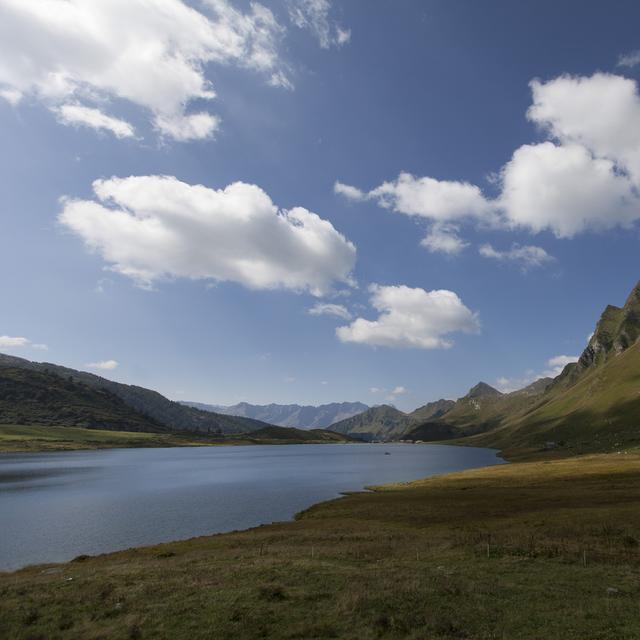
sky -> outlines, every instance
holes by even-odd
[[[640,4],[628,2],[469,0],[277,0],[0,0],[0,352],[92,371],[118,381],[154,388],[172,399],[224,404],[240,402],[318,404],[337,401],[389,402],[406,411],[439,398],[458,398],[481,379],[507,392],[559,371],[582,352],[604,306],[621,303],[639,278],[640,181]]]

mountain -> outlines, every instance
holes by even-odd
[[[369,441],[374,440],[388,440],[397,438],[407,429],[407,415],[390,405],[380,405],[369,409],[357,415],[330,425],[332,431]]]
[[[245,417],[263,421],[274,425],[301,428],[325,428],[336,422],[343,420],[367,410],[369,407],[359,402],[351,402],[333,403],[316,406],[303,406],[295,404],[283,405],[274,404],[262,405],[254,405],[244,402],[229,406],[210,405],[194,402],[183,402],[182,404],[202,410],[216,412],[220,414]]]
[[[640,281],[633,289],[622,307],[607,305],[598,322],[586,348],[581,355],[577,363],[568,364],[562,373],[553,386],[567,386],[575,382],[586,371],[604,363],[618,355],[637,342],[640,335]]]
[[[544,394],[527,411],[508,417],[495,431],[472,438],[471,443],[506,448],[517,448],[553,446],[574,453],[611,450],[640,445],[640,282],[631,292],[623,307],[607,306],[600,317],[593,334],[577,363],[567,365],[561,375],[550,384]]]
[[[125,431],[144,431],[159,432],[165,430],[163,426],[128,406],[122,399],[109,391],[90,387],[50,373],[20,368],[0,367],[0,424],[44,426],[70,426]]]
[[[358,442],[355,438],[346,435],[323,429],[301,429],[290,427],[272,426],[268,426],[243,436],[255,442],[281,443],[290,443],[294,444],[307,443],[335,443]]]
[[[446,413],[455,405],[455,401],[442,399],[437,401],[429,403],[423,406],[418,408],[409,414],[409,415],[414,421],[421,422],[432,420],[442,417]]]
[[[439,419],[426,422],[405,433],[406,439],[427,441],[460,438],[463,443],[520,451],[550,448],[572,454],[614,450],[640,444],[640,282],[633,289],[622,308],[610,305],[605,308],[585,349],[576,363],[569,364],[556,379],[540,379],[522,390],[507,394],[499,394],[481,387],[481,397],[477,397],[478,386]]]
[[[464,437],[493,429],[501,424],[505,418],[521,411],[535,402],[536,398],[544,393],[551,380],[546,378],[537,381],[522,389],[509,393],[502,393],[484,382],[478,383],[464,396],[456,401],[446,413],[436,419],[426,420],[414,426],[405,433],[403,439],[430,441]]]
[[[229,416],[203,411],[169,400],[157,392],[141,387],[114,382],[96,375],[49,363],[39,363],[0,353],[0,372],[7,369],[15,369],[52,375],[97,391],[106,391],[117,397],[127,406],[150,421],[169,431],[176,432],[192,432],[228,434],[254,431],[269,425],[263,422],[241,417]],[[27,421],[34,410],[34,405],[27,405],[31,413],[26,413],[23,418]]]

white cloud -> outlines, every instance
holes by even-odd
[[[20,91],[13,89],[8,88],[4,89],[0,89],[0,97],[6,101],[13,106],[18,105],[22,98],[22,95]]]
[[[308,313],[315,316],[328,315],[348,320],[352,319],[352,315],[344,305],[329,303],[316,303],[313,307],[308,310]]]
[[[169,176],[141,176],[94,181],[95,201],[64,199],[59,221],[83,239],[89,248],[98,252],[113,270],[133,279],[143,286],[150,286],[156,281],[168,278],[184,278],[237,282],[253,289],[283,288],[320,295],[330,292],[334,283],[352,284],[351,275],[356,256],[356,248],[326,220],[301,207],[280,211],[264,191],[255,185],[237,182],[217,191],[201,185],[190,185]]]
[[[557,145],[550,141],[535,145],[525,145],[519,148],[502,170],[502,192],[499,203],[506,213],[508,224],[513,227],[525,227],[535,233],[548,229],[561,238],[568,238],[590,229],[601,230],[620,225],[627,226],[640,216],[640,210],[629,180],[616,172],[614,164],[609,159],[595,158],[583,147],[575,144]]]
[[[453,342],[443,337],[454,332],[475,333],[479,331],[479,322],[477,316],[466,307],[454,292],[443,290],[426,291],[420,288],[412,288],[405,286],[387,286],[371,285],[370,290],[371,294],[371,305],[380,312],[377,320],[367,320],[359,317],[349,325],[335,329],[340,341],[390,347],[434,349],[451,347]]]
[[[26,337],[18,337],[3,335],[5,336],[0,336],[0,348],[29,348],[39,350],[48,350],[48,346],[46,344],[34,343]]]
[[[71,101],[90,110],[113,99],[127,100],[150,113],[154,126],[163,134],[181,140],[210,137],[218,125],[218,119],[207,112],[190,113],[190,102],[197,100],[212,100],[216,94],[204,74],[208,63],[233,64],[264,74],[273,85],[290,86],[285,67],[278,55],[278,47],[284,31],[270,10],[253,1],[247,14],[234,9],[227,0],[203,0],[201,13],[180,0],[50,0],[46,1],[2,0],[0,10],[0,95],[15,104],[24,95],[35,97],[55,110]],[[98,114],[76,113],[62,120],[95,126]],[[103,120],[111,117],[101,108],[102,128],[123,134],[123,125]]]
[[[290,376],[288,376],[284,378],[284,382],[288,384],[294,383],[296,379],[297,378]]]
[[[112,370],[116,369],[120,364],[116,361],[112,359],[111,360],[107,360],[90,363],[84,365],[88,368],[99,370]]]
[[[478,186],[462,181],[441,181],[429,176],[417,177],[407,173],[368,192],[337,182],[333,190],[354,201],[374,200],[382,207],[409,215],[425,218],[435,223],[489,223],[507,228],[522,228],[534,233],[550,231],[560,238],[569,238],[586,231],[600,231],[618,227],[628,228],[640,219],[640,99],[637,82],[619,75],[596,73],[589,77],[560,76],[548,82],[531,81],[532,102],[527,115],[550,140],[518,147],[491,182],[500,190],[495,198],[488,198]],[[423,242],[427,247],[440,245],[438,235]]]
[[[340,46],[350,41],[351,31],[332,21],[330,17],[331,3],[327,0],[288,0],[289,17],[293,24],[299,28],[308,30],[316,37],[321,47],[327,49],[333,46]]]
[[[334,185],[334,193],[338,194],[343,196],[349,200],[356,201],[362,201],[366,199],[367,195],[359,189],[353,186],[349,185],[336,181]]]
[[[369,392],[373,394],[376,394],[384,392],[385,390],[384,388],[372,387],[370,387]]]
[[[76,104],[65,104],[55,109],[57,115],[60,122],[64,124],[71,125],[84,126],[98,130],[109,131],[119,138],[135,137],[135,132],[133,126],[129,123],[123,120],[112,117],[102,113],[99,109],[91,108]]]
[[[361,200],[368,199],[376,201],[381,206],[406,215],[417,216],[440,222],[452,221],[470,217],[485,218],[491,214],[491,207],[477,186],[465,182],[436,180],[430,177],[416,177],[403,171],[395,181],[386,182],[366,193],[355,187],[338,182],[334,185],[334,191],[353,200]]]
[[[30,342],[27,338],[23,337],[14,337],[4,335],[6,336],[0,336],[0,348],[9,348],[24,347],[28,346]]]
[[[550,262],[554,261],[554,258],[541,247],[529,245],[522,246],[514,243],[509,250],[501,251],[494,249],[492,245],[488,244],[481,245],[479,249],[479,254],[484,257],[501,261],[508,261],[520,264],[521,268],[525,271],[531,268],[541,267]]]
[[[392,402],[396,400],[400,396],[408,394],[410,392],[403,386],[397,386],[387,395],[386,400]]]
[[[605,158],[615,163],[616,169],[628,172],[636,184],[640,184],[640,98],[637,84],[634,80],[617,75],[602,73],[597,73],[589,77],[562,76],[543,84],[538,81],[531,82],[533,103],[526,115],[563,144],[576,144],[584,147],[597,158]]]
[[[420,244],[433,254],[437,252],[452,255],[457,254],[464,250],[468,245],[458,234],[458,227],[454,225],[434,224]]]
[[[640,64],[640,50],[635,50],[624,54],[620,55],[618,59],[617,66],[632,68]]]

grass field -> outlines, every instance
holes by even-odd
[[[0,452],[26,452],[135,447],[211,446],[222,445],[275,444],[322,443],[345,442],[350,438],[322,430],[303,431],[277,427],[267,427],[251,434],[224,436],[189,434],[172,434],[114,431],[69,427],[0,425]]]
[[[407,638],[634,640],[640,637],[640,454],[623,453],[562,460],[503,465],[355,494],[310,508],[294,522],[260,527],[256,529],[77,560],[68,564],[33,567],[11,574],[0,574],[0,638],[185,638],[346,638],[350,639]]]

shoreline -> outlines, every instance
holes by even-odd
[[[359,444],[360,441],[325,430],[315,430],[321,432],[321,437],[314,437],[314,430],[297,430],[287,433],[284,428],[276,427],[274,435],[253,436],[251,432],[245,434],[215,435],[208,434],[112,431],[79,427],[0,425],[0,454],[13,453],[34,453],[132,448],[165,448],[266,445],[297,444]]]
[[[243,533],[274,525],[284,525],[293,523],[310,511],[345,497],[388,490],[393,487],[409,487],[415,483],[420,483],[433,479],[444,478],[453,474],[470,472],[497,467],[510,464],[500,454],[499,450],[483,447],[481,449],[494,452],[496,459],[495,463],[474,467],[470,467],[461,471],[451,471],[433,474],[405,481],[396,481],[380,484],[366,484],[358,489],[339,491],[333,496],[313,503],[294,513],[287,519],[262,523],[246,528],[210,533],[129,547],[122,548],[95,554],[82,554],[78,556],[85,559],[102,557],[125,552],[140,550],[161,545],[186,543],[191,540],[228,535],[234,533]],[[9,569],[0,569],[0,576],[22,571],[35,567],[47,567],[64,565],[75,562],[76,558],[71,557],[67,560],[35,563]],[[382,447],[390,445],[405,446],[422,446],[418,444],[403,442],[376,443],[356,442],[338,442],[336,443],[282,443],[292,446],[303,446],[307,444],[342,444],[373,445]],[[444,443],[433,443],[450,447],[459,447],[459,445],[451,445]],[[0,463],[6,453],[0,451]],[[255,446],[250,443],[244,443],[238,446]],[[74,449],[67,452],[88,451],[80,449]],[[148,447],[131,447],[130,449],[150,448]],[[422,445],[429,445],[432,443],[422,443]],[[255,443],[259,446],[265,443]],[[177,447],[165,447],[169,449]]]
[[[640,453],[602,454],[556,461],[503,464],[437,476],[398,485],[388,484],[319,503],[297,514],[293,521],[77,559],[73,562],[32,566],[0,575],[0,632],[8,637],[49,636],[64,638],[130,637],[134,627],[142,637],[187,639],[204,637],[214,627],[219,637],[332,638],[367,640],[378,638],[518,637],[523,638],[562,637],[571,640],[587,637],[610,639],[639,637],[640,623],[633,605],[640,596],[638,538],[640,527]]]

